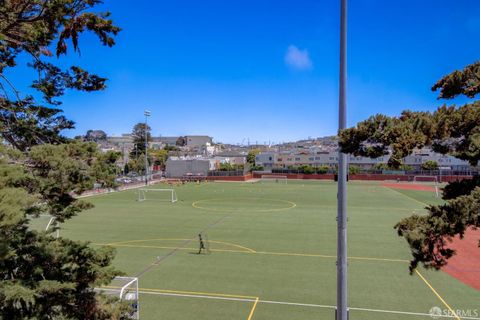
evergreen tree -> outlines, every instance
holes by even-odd
[[[403,111],[400,117],[390,117],[379,114],[357,124],[357,126],[340,132],[340,146],[344,152],[360,156],[366,156],[374,158],[387,154],[391,150],[392,154],[388,165],[392,167],[399,167],[404,157],[412,153],[415,148],[431,146],[434,151],[444,154],[449,154],[458,158],[469,161],[475,167],[480,159],[480,101],[474,101],[460,107],[443,105],[434,112],[421,112]],[[410,247],[413,258],[410,266],[411,272],[420,263],[429,268],[441,268],[454,253],[448,246],[448,241],[458,234],[462,237],[469,227],[480,227],[480,178],[447,184],[443,192],[443,198],[448,201],[442,205],[431,205],[427,207],[429,214],[420,216],[416,214],[399,222],[395,227],[400,235],[406,239]],[[462,94],[473,99],[480,91],[480,62],[476,62],[461,71],[456,71],[444,77],[433,86],[432,90],[440,90],[439,98],[450,99]]]
[[[151,142],[151,130],[150,126],[146,125],[144,124],[146,123],[137,123],[133,128],[132,133],[133,141],[135,148],[131,151],[130,156],[130,157],[134,159],[139,159],[140,157],[144,157],[145,152],[146,148],[145,141],[145,133],[147,138],[147,142]]]
[[[64,70],[53,63],[53,56],[59,57],[67,54],[68,49],[80,52],[79,39],[81,34],[87,31],[96,34],[103,45],[114,46],[113,36],[120,31],[109,18],[110,13],[96,13],[90,10],[103,1],[97,0],[3,0],[0,6],[0,135],[12,145],[21,150],[26,150],[34,145],[45,143],[60,143],[65,141],[60,132],[65,129],[73,128],[74,123],[64,117],[58,106],[62,103],[56,99],[63,95],[67,89],[73,89],[90,92],[105,89],[106,79],[90,73],[77,65]],[[31,94],[23,94],[6,75],[7,70],[16,67],[20,56],[28,57],[32,60],[27,66],[33,69],[38,77],[32,80],[31,87],[43,96],[43,102],[36,101]],[[51,52],[52,47],[56,52]]]
[[[432,160],[428,160],[422,164],[421,168],[424,170],[438,170],[438,163],[436,161]]]
[[[48,214],[54,217],[59,224],[92,206],[89,203],[75,198],[71,193],[79,193],[92,188],[94,183],[101,182],[106,186],[114,186],[116,153],[101,154],[94,143],[73,142],[68,144],[56,145],[41,145],[33,147],[25,154],[0,146],[0,275],[2,279],[0,286],[0,319],[127,319],[129,310],[126,305],[116,303],[95,293],[93,287],[108,284],[119,272],[110,266],[115,252],[110,248],[92,249],[87,242],[74,241],[64,238],[56,238],[51,235],[59,225],[48,231],[35,231],[29,228],[29,221],[41,214]]]
[[[76,199],[73,195],[92,188],[94,183],[101,183],[105,186],[114,186],[117,152],[100,153],[95,144],[68,140],[60,135],[61,130],[72,128],[74,123],[63,116],[57,98],[63,95],[67,89],[88,91],[104,90],[106,79],[90,73],[77,65],[64,70],[53,64],[55,56],[66,55],[68,50],[79,51],[79,36],[86,31],[95,33],[103,45],[112,46],[114,42],[113,37],[121,30],[112,24],[108,13],[96,13],[93,9],[102,2],[98,0],[3,0],[0,6],[0,141],[0,219],[0,319],[128,319],[130,306],[95,293],[94,287],[107,284],[120,272],[110,266],[115,252],[109,248],[94,249],[86,242],[52,237],[51,231],[34,231],[29,226],[29,221],[41,214],[48,214],[56,218],[57,223],[62,223],[92,206],[87,202]],[[30,58],[29,66],[39,76],[31,81],[31,87],[44,98],[41,102],[34,100],[33,94],[23,94],[6,75],[7,70],[16,67],[20,56]]]

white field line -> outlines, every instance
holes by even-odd
[[[112,188],[104,189],[100,189],[103,191],[98,192],[98,193],[90,191],[86,191],[86,193],[81,195],[76,195],[75,198],[78,199],[96,196],[104,195],[108,194],[121,192],[140,188],[145,187],[145,183],[140,183],[138,184],[134,184],[123,186],[120,187],[116,190]],[[161,183],[164,180],[152,180],[154,181],[149,181],[149,186]],[[91,193],[88,192],[93,192]]]
[[[194,294],[166,293],[168,292],[155,292],[149,291],[139,290],[139,293],[145,294],[182,297],[207,299],[232,301],[247,302],[251,303],[257,300],[253,298],[246,298],[224,297],[204,295]],[[390,310],[374,309],[354,307],[348,308],[353,311],[370,312],[392,314],[407,315],[414,316],[431,317],[431,314],[426,313],[410,312]],[[258,300],[258,303],[269,304],[288,305],[293,306],[306,307],[321,308],[330,309],[334,310],[337,307],[331,305],[311,304],[302,303],[288,302],[265,300]],[[471,320],[480,320],[480,318],[476,317],[462,317],[462,319]],[[437,316],[437,318],[456,318],[455,316],[447,315],[443,315],[441,316]]]

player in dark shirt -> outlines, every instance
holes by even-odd
[[[199,249],[198,254],[200,254],[203,248],[204,251],[206,249],[205,246],[204,242],[202,238],[202,235],[200,234],[198,235],[199,239]]]

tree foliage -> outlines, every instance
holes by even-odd
[[[466,67],[461,71],[456,71],[446,76],[437,82],[432,88],[433,91],[440,90],[439,98],[449,99],[453,98],[458,95],[462,94],[470,98],[474,98],[476,94],[480,93],[480,61],[478,61]]]
[[[422,162],[421,168],[424,170],[438,170],[438,163],[436,161],[432,160],[428,160],[423,163]]]
[[[147,143],[151,141],[151,130],[150,126],[149,126],[144,123],[137,123],[133,128],[132,132],[133,142],[135,146],[133,150],[131,151],[130,156],[131,158],[136,159],[145,154],[146,147],[146,143],[145,139],[146,137]]]
[[[224,162],[226,163],[220,163],[218,170],[221,171],[237,171],[242,170],[244,169],[244,165],[240,164],[232,164],[228,162]]]
[[[95,143],[72,142],[61,136],[61,130],[73,128],[73,122],[63,117],[58,99],[68,88],[83,91],[104,90],[106,79],[91,73],[76,65],[62,70],[54,64],[54,56],[66,55],[69,48],[79,52],[79,36],[88,31],[97,35],[103,45],[112,46],[114,42],[113,37],[120,31],[109,18],[109,13],[90,12],[101,0],[2,0],[0,7],[0,275],[0,319],[128,319],[130,307],[113,299],[95,293],[94,287],[109,283],[119,272],[110,266],[115,252],[110,248],[92,249],[88,243],[52,237],[51,233],[64,221],[91,207],[89,203],[75,198],[74,194],[93,188],[94,183],[101,183],[106,186],[113,186],[117,169],[115,163],[120,154],[114,152],[100,153]],[[37,77],[31,80],[31,94],[22,94],[8,77],[8,72],[15,72],[18,62],[26,57],[31,60],[27,66],[35,71]],[[56,223],[50,231],[34,231],[29,222],[44,213],[56,218]],[[41,97],[41,101],[34,100],[33,93]]]
[[[176,146],[183,147],[187,145],[187,138],[183,136],[179,137],[176,141]]]
[[[0,8],[0,135],[12,145],[21,150],[26,150],[32,146],[44,143],[60,143],[66,141],[59,133],[65,129],[73,128],[74,123],[63,116],[57,106],[62,103],[56,99],[64,94],[68,88],[87,92],[105,89],[106,79],[90,73],[79,66],[72,66],[64,70],[52,63],[54,54],[58,57],[67,54],[69,47],[74,51],[80,52],[79,40],[81,33],[90,32],[96,34],[102,44],[108,46],[114,46],[114,37],[121,29],[114,26],[109,13],[95,13],[89,11],[103,1],[95,0],[2,0]],[[33,69],[37,77],[31,81],[31,87],[43,97],[43,102],[36,101],[32,94],[24,95],[7,76],[7,70],[17,67],[19,55],[27,55],[31,60],[27,66]]]
[[[429,146],[436,152],[450,155],[468,161],[473,166],[477,166],[480,159],[480,101],[475,101],[459,107],[443,105],[433,112],[419,112],[405,111],[398,117],[390,117],[379,114],[357,124],[357,126],[340,132],[340,146],[344,152],[374,158],[391,153],[388,165],[397,168],[401,166],[403,158],[412,153],[414,149]],[[422,216],[414,215],[399,222],[395,227],[399,235],[407,240],[413,256],[410,267],[411,271],[420,263],[429,268],[441,268],[454,253],[448,246],[450,240],[456,235],[462,237],[468,228],[480,227],[480,178],[469,180],[449,183],[443,191],[443,198],[447,201],[442,205],[431,205],[427,207],[429,214]],[[441,91],[439,97],[449,99],[461,94],[473,99],[480,91],[480,63],[476,62],[461,71],[456,71],[446,76],[435,84],[432,89]]]
[[[168,151],[164,149],[155,150],[153,149],[149,149],[148,153],[152,158],[154,164],[159,166],[164,167],[169,156]]]
[[[253,149],[249,151],[247,155],[247,160],[246,158],[247,163],[251,165],[255,165],[256,154],[257,155],[262,151],[259,149]]]
[[[60,223],[91,207],[89,203],[75,198],[72,193],[79,193],[92,188],[94,183],[100,181],[109,186],[113,186],[115,176],[113,168],[118,154],[113,153],[101,154],[94,143],[73,142],[68,144],[34,146],[27,154],[16,152],[11,149],[0,147],[0,275],[2,279],[0,286],[0,319],[115,319],[127,319],[129,308],[122,304],[115,303],[95,293],[93,287],[108,284],[119,272],[110,266],[115,252],[110,248],[93,249],[87,243],[52,237],[52,231],[35,231],[29,227],[29,221],[43,214],[50,214]]]
[[[85,141],[90,141],[97,142],[106,141],[107,137],[107,134],[102,130],[88,130],[86,133],[85,138],[84,136]]]

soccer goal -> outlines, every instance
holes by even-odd
[[[287,184],[287,176],[281,175],[262,175],[260,181],[261,182],[270,182]]]
[[[435,190],[435,193],[436,197],[439,197],[438,176],[419,175],[413,177],[413,182],[416,183],[426,183],[430,185],[432,185]]]
[[[154,189],[140,188],[142,189],[138,189],[138,196],[137,201],[154,200],[158,201],[162,201],[174,203],[178,201],[176,193],[174,189]]]
[[[59,227],[57,226],[57,222],[55,217],[51,216],[49,220],[45,229],[45,231],[49,232],[53,231],[55,232],[55,236],[58,240],[59,236]]]
[[[44,231],[49,234],[55,237],[55,238],[59,238],[59,227],[55,217],[48,214],[39,214],[41,215],[33,216],[29,216],[29,226],[34,230],[40,231]]]
[[[419,175],[417,175],[413,177],[413,182],[428,182],[436,184],[438,183],[438,179],[437,176]]]
[[[95,289],[97,291],[109,296],[115,297],[122,301],[127,301],[131,307],[132,311],[129,318],[137,320],[140,319],[139,306],[139,295],[138,278],[134,277],[126,277],[118,276],[113,279],[110,285],[103,287]]]

